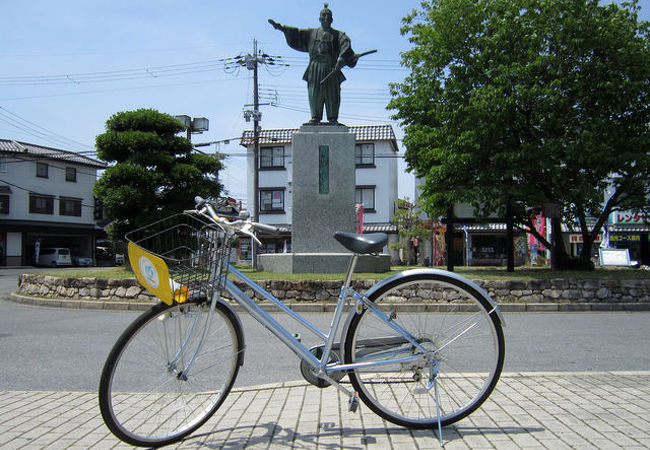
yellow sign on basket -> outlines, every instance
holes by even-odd
[[[144,250],[131,242],[128,243],[128,252],[130,263],[140,284],[166,304],[171,305],[173,301],[172,281],[170,280],[168,267],[163,259]]]

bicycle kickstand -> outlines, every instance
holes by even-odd
[[[427,384],[427,388],[429,389],[432,387],[434,388],[434,392],[436,405],[437,418],[439,438],[441,447],[444,448],[444,442],[442,432],[441,417],[441,413],[439,400],[437,379],[438,373],[438,364],[437,362],[430,367],[430,380]]]
[[[438,430],[439,434],[440,441],[440,445],[444,448],[444,444],[442,432],[441,420],[440,407],[438,393],[438,389],[437,382],[438,381],[434,380],[434,389],[436,405],[437,413]]]

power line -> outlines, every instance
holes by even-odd
[[[368,121],[368,120],[390,124],[396,123],[398,121],[383,118],[367,116],[355,115],[344,114],[340,114],[340,118],[345,119],[364,121]],[[282,104],[275,104],[271,106],[281,109],[309,114],[310,112],[308,109],[297,107],[286,106]]]
[[[57,142],[59,145],[70,146],[78,148],[93,148],[87,145],[60,135],[24,118],[2,106],[0,106],[0,120],[33,136],[46,139]],[[75,153],[81,155],[86,153],[95,154],[95,150],[85,150]]]
[[[77,85],[89,83],[112,82],[148,78],[155,78],[190,74],[211,71],[223,64],[223,59],[211,59],[202,61],[180,64],[161,66],[154,66],[130,69],[126,69],[111,71],[103,71],[72,74],[46,75],[22,76],[0,76],[0,86],[41,85],[53,85],[70,84]]]
[[[38,194],[40,193],[33,191],[35,190],[28,189],[10,182],[3,180],[0,179],[0,182],[18,189],[21,190],[25,191],[31,194],[42,195],[46,195],[44,194]],[[50,197],[61,200],[62,199],[68,199],[72,197],[70,197],[57,195],[47,195]],[[79,204],[83,207],[95,208],[97,206],[93,205],[89,205],[81,203]]]
[[[170,65],[150,66],[136,68],[90,72],[43,75],[0,76],[0,86],[35,86],[58,85],[79,85],[83,84],[113,82],[186,75],[211,71],[222,65],[227,72],[237,71],[238,66],[245,66],[251,62],[246,60],[248,55],[239,55],[235,57],[223,58],[212,58],[205,60]],[[308,65],[308,59],[300,56],[285,56],[261,54],[259,56],[265,58],[265,67],[270,70],[277,68],[283,70],[293,65]],[[409,71],[396,60],[371,60],[366,64],[360,66],[354,70],[370,70]]]
[[[128,87],[108,89],[103,89],[79,92],[79,91],[52,94],[38,95],[31,95],[27,96],[2,98],[0,101],[11,101],[58,97],[75,96],[102,93],[129,91],[139,91],[143,89],[147,89],[167,87],[182,86],[201,84],[208,84],[210,83],[231,80],[231,78],[226,79],[211,79],[192,81],[187,81],[176,83],[172,83],[149,85],[143,85],[132,87]]]

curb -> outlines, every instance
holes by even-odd
[[[503,303],[498,305],[503,313],[513,313],[536,312],[541,313],[564,312],[645,312],[650,311],[650,302],[643,302],[639,303]],[[24,296],[12,293],[5,299],[18,303],[35,306],[54,307],[73,309],[82,309],[116,311],[146,311],[157,302],[134,302],[73,299],[50,299]],[[291,310],[304,313],[309,312],[334,312],[336,303],[294,303],[287,305]],[[280,312],[280,308],[274,305],[261,303],[260,305],[266,312]],[[412,311],[427,310],[426,305],[410,304],[407,309]],[[237,304],[230,304],[238,312],[245,312],[244,308]]]

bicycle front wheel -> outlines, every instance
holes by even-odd
[[[203,334],[209,314],[209,304],[188,303],[171,307],[161,303],[144,313],[129,326],[118,340],[107,358],[100,380],[99,403],[102,416],[107,426],[119,439],[136,446],[160,446],[175,442],[194,431],[208,420],[225,400],[234,382],[243,358],[243,334],[238,320],[227,306],[217,303],[207,333]]]
[[[344,356],[346,363],[368,363],[367,367],[362,367],[349,372],[349,377],[356,391],[367,406],[380,416],[396,424],[414,428],[429,428],[438,424],[438,412],[443,426],[456,422],[476,410],[488,397],[496,385],[503,366],[505,346],[501,322],[493,306],[470,283],[441,271],[431,270],[398,277],[373,293],[368,297],[390,318],[387,322],[369,310],[353,315],[345,337]],[[411,334],[417,346],[389,325],[392,321]],[[371,365],[381,361],[393,361],[388,364]],[[407,358],[427,354],[421,358]]]

